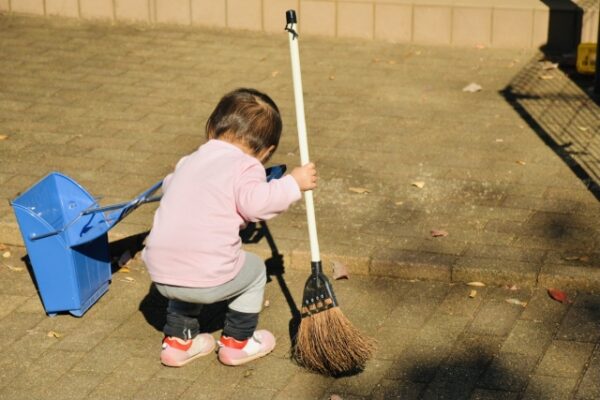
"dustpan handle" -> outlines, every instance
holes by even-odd
[[[288,10],[286,13],[286,31],[288,31],[290,48],[292,72],[297,126],[300,152],[301,165],[305,165],[309,163],[309,156],[307,134],[304,109],[304,105],[302,84],[298,41],[297,24],[297,18],[294,10]],[[311,260],[313,264],[321,262],[317,233],[316,221],[314,208],[313,191],[309,190],[304,192],[311,253]]]
[[[84,216],[101,212],[117,210],[121,210],[129,207],[132,210],[140,205],[147,203],[159,201],[163,194],[153,195],[162,185],[163,181],[159,181],[150,188],[131,201],[114,204],[101,207],[96,206],[92,206],[83,210],[61,228],[56,230],[40,234],[33,233],[28,237],[32,241],[42,239],[62,233]]]

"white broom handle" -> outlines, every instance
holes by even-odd
[[[286,14],[288,24],[286,27],[288,31],[290,47],[291,60],[296,116],[301,165],[305,165],[309,163],[309,156],[307,135],[305,117],[300,62],[297,29],[294,10],[290,10]],[[313,191],[309,190],[304,192],[311,254],[311,261],[316,262],[321,262],[318,240],[315,213],[313,195]],[[293,20],[290,22],[290,13],[293,13]]]

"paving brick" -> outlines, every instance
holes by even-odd
[[[450,315],[455,315],[469,317],[473,317],[481,305],[486,292],[486,288],[478,288],[474,297],[470,297],[470,293],[473,288],[460,284],[455,284],[450,289],[449,293],[440,305],[438,309],[439,310]]]
[[[452,270],[452,280],[456,282],[468,282],[473,281],[494,282],[500,284],[510,284],[517,283],[523,286],[535,286],[540,265],[535,263],[507,260],[507,259],[463,257],[457,261]]]
[[[391,367],[392,361],[380,360],[374,360],[369,363],[369,368],[355,377],[341,377],[332,382],[325,392],[330,395],[337,394],[343,398],[356,396],[358,398],[368,397],[371,393],[373,388],[366,384],[367,382],[380,379],[389,369]]]
[[[391,276],[406,279],[424,279],[446,281],[450,281],[451,268],[452,264],[456,261],[456,257],[447,255],[432,253],[422,253],[410,251],[394,250],[387,250],[377,251],[371,263],[370,269],[370,273],[374,275],[387,276]]]
[[[597,347],[593,354],[582,380],[578,386],[575,398],[579,400],[597,398],[600,394],[600,360],[598,348]]]
[[[502,339],[494,336],[473,334],[469,333],[462,333],[454,344],[454,346],[449,355],[442,365],[448,368],[457,368],[464,369],[468,371],[473,370],[483,371],[498,353],[502,345]]]
[[[535,373],[540,374],[561,377],[575,378],[581,374],[585,365],[588,361],[595,346],[590,343],[582,343],[558,340],[554,340],[538,366]]]
[[[527,386],[530,373],[534,370],[537,360],[536,358],[530,358],[522,355],[510,353],[500,353],[492,362],[480,379],[478,383],[479,388],[492,389],[502,391],[508,391],[519,392]]]
[[[382,380],[381,382],[372,393],[371,398],[378,400],[389,399],[405,399],[407,400],[418,399],[420,394],[423,390],[424,384],[403,381],[387,380]]]
[[[500,336],[506,336],[512,329],[523,310],[522,306],[510,304],[503,300],[492,299],[486,302],[481,306],[469,328],[470,332],[474,334],[484,334]],[[528,301],[525,297],[522,301]]]
[[[552,327],[556,330],[560,325],[560,324],[568,310],[568,307],[561,303],[554,301],[548,294],[546,289],[536,289],[529,300],[526,307],[520,317],[521,319],[545,323],[548,327]]]
[[[498,390],[494,390],[480,389],[478,388],[473,391],[470,398],[472,400],[513,400],[518,398],[519,394],[505,391]]]
[[[474,369],[467,369],[453,366],[449,368],[442,367],[438,372],[433,380],[428,386],[423,395],[423,399],[458,398],[466,398],[473,388],[481,371]]]
[[[522,320],[518,320],[502,346],[501,351],[508,353],[519,353],[531,358],[541,357],[551,343],[554,336],[554,329],[547,330],[545,326],[540,322]]]
[[[542,398],[547,399],[561,399],[570,398],[577,382],[577,379],[561,379],[559,382],[555,377],[549,376],[533,375],[522,398],[525,399],[538,399]]]
[[[541,268],[539,279],[539,285],[546,287],[577,288],[589,291],[596,291],[600,290],[600,286],[598,282],[598,269],[594,267],[583,267],[576,265],[545,264]]]

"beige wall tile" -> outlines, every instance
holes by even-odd
[[[70,17],[79,17],[79,9],[78,0],[46,0],[46,14],[51,16],[56,15]]]
[[[189,0],[156,0],[156,21],[162,23],[174,23],[187,25],[191,23],[191,13]]]
[[[598,36],[599,22],[599,13],[600,11],[596,9],[597,10],[588,10],[584,13],[582,27],[581,43],[590,42],[597,42]]]
[[[113,19],[114,17],[113,3],[112,0],[80,0],[80,10],[82,18],[101,19]]]
[[[346,2],[338,2],[337,19],[337,35],[341,37],[352,37],[369,39],[373,38],[373,19],[374,15],[372,3],[358,3],[344,1]]]
[[[191,7],[192,5],[192,23],[206,26],[221,27],[226,27],[226,4],[225,0],[192,0]]]
[[[44,15],[44,4],[43,0],[12,0],[10,4],[12,12],[21,13],[28,13],[33,14]]]
[[[282,32],[285,25],[285,12],[290,9],[295,9],[298,13],[299,0],[263,0],[263,18],[264,30],[268,32]]]
[[[261,0],[227,0],[227,21],[228,27],[239,29],[262,30],[262,4]]]
[[[336,7],[334,1],[324,1],[300,0],[299,25],[299,31],[302,33],[327,36],[335,36],[336,32]]]
[[[451,38],[451,6],[427,6],[415,5],[414,9],[413,30],[413,41],[417,43],[428,44],[450,44]]]
[[[115,12],[117,20],[144,21],[150,21],[149,0],[115,0]]]
[[[452,32],[452,43],[458,45],[474,45],[478,44],[491,45],[492,8],[459,8],[457,7],[453,9]]]
[[[549,10],[535,10],[533,18],[533,32],[532,45],[535,47],[539,47],[547,43],[548,39]]]
[[[412,5],[402,4],[395,5],[389,4],[375,4],[375,39],[380,39],[395,42],[410,42],[412,39]]]
[[[531,47],[533,26],[533,13],[531,10],[511,9],[494,9],[493,16],[492,44],[496,47],[523,47],[527,48]]]

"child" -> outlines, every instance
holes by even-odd
[[[219,343],[218,359],[225,365],[239,365],[266,355],[275,347],[275,337],[268,330],[256,330],[266,282],[266,269],[263,261],[257,256],[242,250],[239,232],[248,222],[269,219],[281,213],[301,197],[301,192],[316,188],[316,169],[312,163],[294,169],[289,175],[267,182],[263,165],[277,148],[282,130],[282,124],[278,108],[270,97],[254,89],[239,89],[225,95],[220,101],[206,123],[207,142],[191,154],[181,159],[173,172],[164,179],[162,199],[154,217],[153,227],[147,239],[143,257],[151,277],[158,291],[169,300],[160,361],[165,365],[179,367],[214,350],[215,342],[209,333],[200,334],[198,316],[203,305],[227,300],[228,304],[223,331]]]

